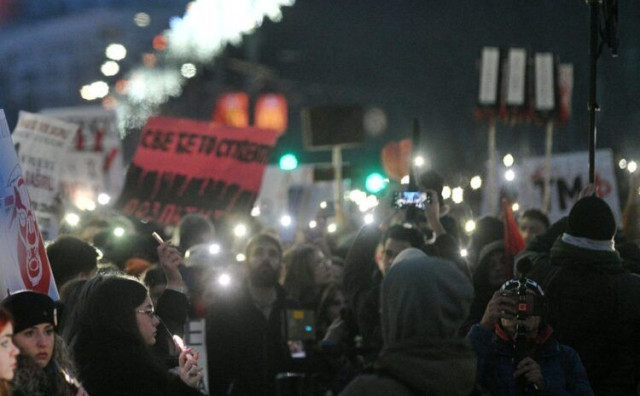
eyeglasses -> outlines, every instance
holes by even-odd
[[[145,314],[151,318],[153,318],[157,315],[156,314],[154,307],[149,308],[144,310],[136,310],[137,313],[140,313]]]

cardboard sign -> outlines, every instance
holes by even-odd
[[[34,209],[32,207],[27,187],[8,127],[4,113],[0,110],[0,247],[3,257],[0,261],[0,298],[5,297],[8,290],[12,292],[25,289],[29,289],[47,294],[55,300],[59,299],[58,294],[37,222]],[[21,121],[25,121],[21,113]],[[31,122],[34,118],[27,117]]]
[[[162,225],[176,225],[184,214],[199,212],[214,219],[229,211],[249,213],[260,190],[263,173],[277,139],[277,131],[249,127],[237,128],[190,120],[162,117],[150,118],[143,130],[140,142],[128,171],[123,192],[115,206],[125,214],[146,220],[152,220]]]

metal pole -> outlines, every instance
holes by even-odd
[[[589,115],[589,183],[595,183],[595,152],[597,128],[596,123],[596,113],[599,109],[596,96],[597,71],[598,47],[599,40],[598,35],[599,26],[598,22],[600,2],[599,0],[589,0],[590,16],[590,74],[589,97],[588,107]]]
[[[542,208],[543,212],[548,213],[550,209],[550,198],[551,168],[551,158],[552,154],[553,134],[554,129],[553,125],[553,121],[551,119],[547,121],[546,128],[546,137],[545,158],[544,175],[543,198]]]
[[[342,166],[341,147],[338,145],[334,145],[332,149],[332,163],[334,171],[334,207],[337,226],[344,226],[343,198],[343,187]]]
[[[489,213],[493,215],[497,214],[497,209],[498,199],[496,177],[496,121],[494,117],[489,121],[488,146],[488,192],[489,206],[488,204]]]

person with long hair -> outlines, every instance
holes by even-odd
[[[13,327],[11,315],[4,309],[0,308],[0,396],[6,396],[11,395],[10,386],[10,382],[14,377],[17,364],[17,356],[20,352],[12,340],[13,332]]]
[[[46,294],[28,290],[23,290],[9,295],[2,301],[1,306],[13,316],[13,332],[12,341],[20,350],[20,355],[17,359],[17,369],[12,384],[12,391],[14,396],[22,395],[27,396],[47,396],[51,395],[60,396],[86,395],[85,391],[74,379],[74,366],[62,337],[58,336],[55,331],[58,323],[56,303]]]
[[[331,281],[330,264],[320,249],[313,244],[303,244],[295,245],[285,252],[283,256],[283,269],[280,282],[287,293],[288,297],[298,301],[303,308],[313,310],[317,308],[323,289]]]
[[[149,348],[156,343],[157,326],[159,322],[147,289],[138,279],[120,275],[100,275],[87,282],[83,290],[85,298],[82,305],[78,307],[78,318],[71,347],[79,369],[79,378],[91,396],[164,395],[201,395],[197,388],[203,375],[197,364],[198,354],[186,348],[180,355],[177,376],[167,371],[160,361],[156,359]]]

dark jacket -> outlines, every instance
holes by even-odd
[[[276,286],[277,298],[268,320],[256,306],[246,285],[238,293],[219,301],[210,307],[206,322],[206,342],[208,365],[208,376],[210,395],[275,395],[275,378],[278,373],[292,371],[296,368],[286,343],[286,308],[296,308],[296,304],[286,298],[284,291],[280,286]]]
[[[640,373],[640,304],[640,276],[627,272],[618,251],[596,251],[575,246],[563,241],[561,236],[554,241],[550,252],[541,248],[548,244],[549,235],[544,235],[523,253],[535,263],[530,277],[541,283],[550,301],[549,323],[553,326],[557,340],[575,349],[579,354],[585,367],[595,395],[635,395]],[[554,225],[556,235],[562,233],[559,225]]]
[[[494,396],[516,395],[516,380],[513,376],[516,366],[514,362],[515,352],[512,342],[477,324],[471,328],[467,337],[470,341],[477,358],[477,384],[482,388],[487,390]],[[553,338],[546,336],[532,357],[541,367],[542,374],[547,386],[544,395],[560,395],[589,396],[593,395],[585,370],[577,353],[570,347],[560,344]]]

